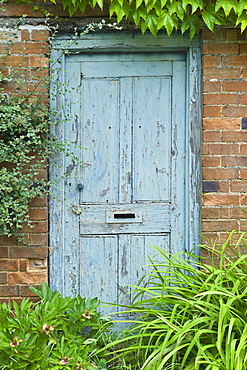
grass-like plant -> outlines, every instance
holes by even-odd
[[[131,365],[131,369],[174,370],[247,370],[247,244],[246,235],[232,232],[225,243],[221,246],[217,245],[210,246],[206,245],[201,246],[207,251],[208,257],[201,259],[197,256],[189,253],[181,253],[172,255],[157,247],[160,261],[162,256],[163,262],[157,262],[151,260],[152,271],[147,274],[145,286],[134,287],[135,298],[132,306],[128,307],[127,311],[137,316],[131,325],[115,343],[115,355],[125,357]]]

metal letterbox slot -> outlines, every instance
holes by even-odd
[[[105,214],[105,222],[108,223],[139,223],[143,222],[142,216],[142,212],[138,210],[137,211],[127,210],[107,210]]]

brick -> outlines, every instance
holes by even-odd
[[[237,30],[235,29],[230,29],[226,30],[225,36],[228,40],[233,41],[237,40],[238,39],[237,34]]]
[[[219,192],[226,193],[228,193],[230,189],[229,185],[230,185],[229,181],[220,181],[219,184]]]
[[[243,94],[245,93],[241,94],[240,99],[240,104],[247,104],[247,94]]]
[[[203,68],[210,67],[220,67],[221,59],[221,57],[219,56],[203,56]]]
[[[222,115],[221,112],[221,106],[204,106],[203,111],[203,116],[206,117],[218,117]]]
[[[217,142],[221,141],[221,132],[219,131],[205,131],[204,129],[203,134],[203,141],[208,142]]]
[[[32,41],[48,41],[50,36],[50,33],[48,29],[43,29],[45,30],[32,30]]]
[[[0,284],[7,284],[8,280],[7,279],[7,273],[5,272],[1,272],[0,275]]]
[[[30,208],[29,211],[29,215],[31,220],[46,220],[48,216],[47,209],[48,208]]]
[[[219,167],[220,165],[221,160],[220,157],[207,156],[203,156],[202,159],[202,165],[205,167]]]
[[[220,218],[220,208],[212,207],[202,207],[202,218],[205,219],[216,219]]]
[[[220,210],[220,218],[225,219],[229,219],[230,217],[230,208],[232,207],[221,207]]]
[[[222,180],[237,179],[239,174],[239,172],[237,168],[203,168],[202,171],[202,176],[204,180]]]
[[[206,92],[220,92],[221,90],[221,82],[219,81],[203,81],[203,91]]]
[[[13,4],[4,4],[4,10],[1,10],[0,13],[1,17],[18,17],[23,16],[24,13],[27,16],[31,16],[33,15],[33,11],[31,6],[26,5],[22,4],[18,4],[18,6],[17,6]]]
[[[31,227],[27,225],[23,226],[23,230],[24,232],[35,233],[46,233],[48,230],[48,222],[46,221],[33,221]]]
[[[230,218],[233,219],[235,218],[236,219],[246,218],[247,217],[247,213],[239,207],[230,207],[229,212],[230,210]]]
[[[0,258],[8,258],[9,254],[8,247],[0,247]]]
[[[240,227],[239,225],[240,232],[246,232],[247,228],[247,220],[239,220]],[[246,255],[246,251],[245,249],[245,253]]]
[[[24,41],[29,41],[30,39],[30,33],[28,29],[25,29],[21,30],[21,40]]]
[[[205,192],[215,192],[219,191],[219,182],[217,181],[203,181],[202,184],[202,191]]]
[[[247,194],[241,194],[240,197],[240,206],[241,206],[245,205],[246,207],[247,203]]]
[[[18,261],[12,260],[2,260],[1,258],[0,263],[0,271],[18,271]]]
[[[13,58],[12,54],[11,56],[7,56],[4,61],[3,65],[8,66],[6,67],[19,68],[27,68],[28,66],[28,60],[29,60],[27,56],[20,56]]]
[[[20,260],[19,263],[19,269],[22,273],[23,272],[27,271],[27,267],[28,261],[26,260]]]
[[[206,104],[212,105],[221,104],[238,104],[239,102],[239,94],[229,94],[225,93],[223,94],[204,94],[203,97],[203,103]]]
[[[28,288],[30,287],[26,285],[22,285],[20,286],[21,296],[26,297],[36,297],[35,293],[34,293]],[[34,288],[40,289],[41,287],[41,285],[37,285],[31,284],[34,286],[36,287]]]
[[[12,286],[0,285],[0,296],[3,297],[9,297],[20,296],[20,289],[19,285]]]
[[[229,106],[227,107],[223,107],[222,111],[222,115],[228,117],[243,117],[247,116],[247,107],[243,106]]]
[[[35,56],[30,56],[30,60],[29,65],[31,67],[48,67],[49,65],[49,59],[47,57]]]
[[[215,155],[220,155],[235,154],[239,154],[239,145],[237,144],[215,143],[213,144],[210,143],[206,144],[204,153],[206,154]]]
[[[225,142],[238,143],[242,142],[246,142],[247,140],[247,131],[222,131],[222,141]],[[241,121],[242,120],[238,121],[241,122]]]
[[[16,259],[23,258],[28,258],[45,259],[47,256],[47,247],[31,247],[28,246],[24,247],[10,247],[10,258]]]
[[[202,31],[202,38],[204,41],[207,40],[213,40],[215,39],[217,34],[213,32],[206,28],[203,28]]]
[[[239,180],[240,181],[232,181],[230,185],[230,187],[232,192],[243,192],[247,191],[247,181],[243,181]]]
[[[242,68],[242,79],[247,79],[247,68]]]
[[[241,76],[241,69],[239,68],[204,68],[203,71],[203,78],[208,79],[214,78],[219,80],[224,79],[224,80],[227,79],[227,80],[232,79],[239,79]]]
[[[237,195],[223,194],[219,193],[215,194],[211,193],[205,193],[203,197],[204,202],[202,203],[205,205],[212,206],[221,205],[238,205],[239,203],[239,196]]]
[[[238,54],[238,45],[235,43],[231,43],[233,44],[225,43],[215,44],[204,43],[203,46],[203,54],[221,54],[219,55],[226,54],[224,55],[231,54]]]
[[[39,56],[40,57],[44,55],[47,55],[49,51],[49,48],[47,43],[35,42],[36,43],[28,42],[22,42],[20,43],[14,43],[10,48],[11,55],[12,54],[24,54],[28,55],[33,54],[38,54]]]
[[[43,198],[34,198],[29,204],[30,207],[42,207],[47,206],[47,198],[45,197],[41,197]]]
[[[30,259],[28,265],[28,271],[37,270],[42,270],[47,269],[47,261],[45,258],[44,260],[38,259]]]
[[[206,221],[203,221],[202,223],[204,232],[205,231],[212,231],[216,232],[225,231],[230,231],[238,228],[238,222],[235,220],[219,220],[215,221],[210,220]]]
[[[23,272],[9,273],[8,278],[9,284],[41,284],[43,280],[44,281],[47,281],[47,272],[45,271],[37,271],[35,272]],[[1,292],[0,294],[1,296]]]
[[[247,166],[247,157],[245,156],[227,156],[222,158],[222,166],[225,167],[232,167],[236,166],[245,167]]]
[[[235,68],[238,67],[246,67],[247,63],[247,56],[241,55],[237,55],[235,56],[223,56],[222,59],[222,65],[224,65],[228,67],[231,66]]]
[[[223,81],[223,86],[222,84],[223,91],[232,92],[236,93],[237,92],[247,92],[247,81]]]
[[[5,235],[1,235],[0,240],[0,246],[8,246],[19,245],[19,244],[15,236],[13,236],[9,237]],[[27,240],[27,236],[25,233],[24,238],[26,240]]]
[[[30,234],[29,243],[30,245],[37,246],[47,246],[48,244],[48,235],[46,234]]]
[[[242,154],[246,155],[247,153],[247,144],[241,144],[240,147],[240,154]]]
[[[241,120],[237,118],[220,118],[214,117],[216,118],[203,118],[203,129],[208,130],[230,130],[239,129],[241,126]]]
[[[247,179],[247,169],[245,169],[241,168],[240,171],[240,179],[244,179],[242,180]]]

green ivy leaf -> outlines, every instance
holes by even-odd
[[[194,14],[190,16],[186,15],[185,16],[181,26],[181,30],[182,34],[189,29],[190,31],[190,38],[192,39],[197,32],[199,31],[200,27],[200,25],[198,17]]]
[[[148,28],[153,35],[156,36],[158,30],[157,29],[157,16],[154,14],[148,14],[146,19],[146,23]]]
[[[144,0],[136,0],[136,9],[138,9],[141,5],[143,1]]]
[[[242,14],[242,15],[238,17],[236,21],[236,25],[242,24],[241,25],[241,32],[243,32],[247,27],[247,14],[245,13]]]
[[[237,7],[236,11],[239,17],[240,16],[241,16],[244,10],[247,10],[247,4],[246,0],[240,0]]]
[[[214,6],[211,4],[206,7],[206,10],[202,11],[202,17],[204,21],[208,28],[212,31],[214,30],[214,25],[216,24],[221,25],[225,23],[224,19],[217,15],[214,10]]]
[[[160,29],[164,27],[165,27],[166,30],[169,36],[173,32],[174,28],[177,29],[178,25],[178,20],[175,14],[170,14],[166,12],[163,12],[161,16],[158,20],[157,24],[157,28]]]
[[[111,2],[110,7],[110,16],[111,16],[115,13],[117,16],[117,21],[118,23],[121,22],[121,21],[126,14],[123,7],[119,3],[118,1],[114,0],[115,1]]]
[[[172,2],[171,6],[167,9],[169,9],[169,13],[171,14],[175,13],[180,20],[183,20],[184,16],[185,13],[183,8],[181,4],[182,3],[176,2]]]
[[[224,11],[226,16],[228,16],[233,8],[234,11],[236,11],[238,6],[238,2],[235,0],[217,0],[215,6],[215,13],[216,11],[216,14],[221,7]]]
[[[185,11],[188,5],[190,5],[192,9],[192,14],[196,12],[199,9],[203,9],[203,1],[201,0],[182,0],[182,6]]]

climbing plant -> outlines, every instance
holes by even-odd
[[[78,163],[78,159],[74,154],[74,147],[64,139],[62,142],[50,133],[50,127],[59,121],[65,124],[70,117],[61,117],[57,111],[49,110],[47,91],[50,84],[49,70],[59,72],[52,67],[57,64],[61,67],[57,60],[50,61],[50,69],[46,66],[41,70],[35,85],[33,80],[29,81],[27,75],[32,73],[32,68],[23,70],[23,75],[11,65],[6,69],[6,62],[9,55],[9,51],[14,44],[19,31],[19,20],[17,27],[10,32],[8,28],[2,31],[2,42],[5,46],[0,54],[0,235],[16,235],[20,241],[24,241],[23,225],[33,226],[29,216],[29,203],[35,198],[51,194],[49,187],[52,183],[45,177],[49,163],[53,154],[57,152],[63,152],[72,159],[73,163]],[[103,21],[96,23],[90,23],[80,34],[76,31],[68,42],[68,49],[75,43],[78,37],[82,37],[87,33],[105,27],[112,27],[120,29],[116,24],[108,24]],[[57,84],[55,91],[50,90],[50,98],[54,99],[57,93],[62,94],[67,88],[66,83]],[[6,83],[11,83],[13,92],[5,89]],[[53,187],[61,179],[53,179]],[[26,20],[22,19],[21,24]],[[51,39],[56,35],[51,35]]]
[[[136,26],[141,27],[143,34],[146,30],[150,30],[155,36],[160,29],[165,29],[169,35],[175,30],[180,29],[182,33],[189,30],[191,39],[199,31],[201,22],[205,24],[212,32],[215,25],[223,25],[228,21],[232,23],[236,26],[240,25],[242,33],[247,28],[247,0],[109,0],[109,16],[117,16],[117,22],[121,22],[125,18],[128,22],[133,21]],[[104,0],[45,0],[45,3],[62,3],[64,10],[68,10],[70,17],[79,9],[83,14],[87,6],[94,8],[98,6],[102,9],[105,7]],[[33,0],[16,0],[16,3],[22,3],[33,4]],[[45,8],[35,2],[34,9],[41,9],[45,12]]]

